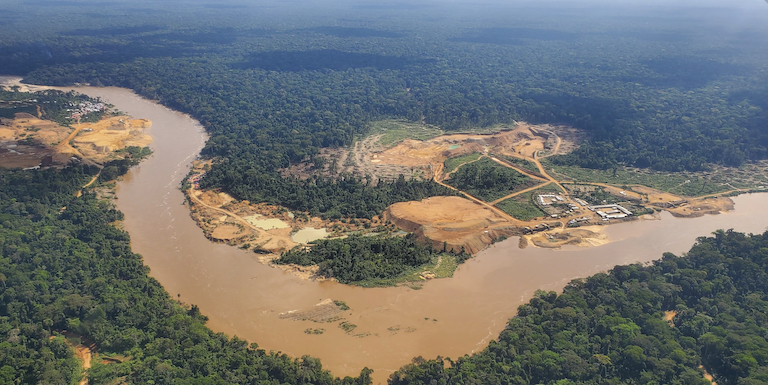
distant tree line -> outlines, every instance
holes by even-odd
[[[74,24],[69,31],[46,31],[50,37],[29,45],[10,32],[0,47],[0,67],[24,75],[29,82],[58,85],[82,83],[128,87],[167,106],[188,113],[199,119],[211,135],[202,155],[218,159],[201,185],[222,188],[243,199],[272,194],[272,184],[291,185],[276,171],[296,163],[315,160],[320,148],[347,146],[368,132],[369,121],[394,117],[433,124],[450,131],[527,120],[536,123],[566,123],[589,132],[589,139],[572,154],[554,158],[554,162],[605,169],[622,165],[668,171],[703,170],[711,163],[733,166],[768,157],[768,135],[764,129],[768,121],[768,107],[758,71],[766,65],[745,52],[754,52],[754,42],[713,38],[707,44],[734,48],[736,65],[725,61],[711,49],[700,50],[683,36],[678,40],[665,40],[666,54],[644,40],[658,37],[616,33],[606,40],[578,30],[563,31],[522,28],[486,28],[451,37],[429,23],[394,24],[383,29],[296,29],[278,33],[256,25],[253,29],[193,27],[165,20],[155,25],[97,28]],[[627,24],[651,28],[668,25],[661,19],[650,25],[629,18]],[[294,209],[295,199],[276,196],[278,202]],[[369,41],[365,52],[348,44],[353,41]],[[546,14],[554,26],[564,16]],[[129,19],[147,16],[127,10]],[[262,181],[232,175],[260,175]],[[373,186],[354,185],[347,193]],[[42,15],[37,17],[56,19],[61,15]],[[400,27],[418,32],[402,33]]]

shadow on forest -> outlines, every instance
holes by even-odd
[[[112,7],[118,5],[125,5],[129,3],[116,1],[114,2],[101,2],[79,1],[57,0],[34,0],[26,3],[26,5],[42,6],[49,7],[61,6],[64,7]]]
[[[577,34],[554,30],[546,29],[524,28],[488,28],[484,29],[480,29],[468,32],[461,36],[449,39],[450,41],[459,42],[511,45],[522,45],[527,43],[526,40],[563,41],[573,41],[579,38]]]
[[[675,43],[690,40],[691,34],[680,31],[664,31],[642,30],[634,30],[617,34],[620,36],[642,40],[656,42],[664,42]],[[616,34],[612,34],[614,37]]]
[[[622,119],[632,119],[637,117],[639,113],[627,101],[614,98],[576,96],[565,93],[528,92],[521,95],[521,98],[533,101],[538,108],[526,112],[526,119],[534,123],[545,123],[554,121],[566,123],[581,129],[593,131],[602,127],[610,127],[610,123]],[[602,139],[606,139],[601,135],[610,135],[610,132],[601,132],[596,135]],[[580,111],[575,115],[573,111]]]
[[[105,63],[120,63],[139,58],[182,57],[201,52],[192,43],[178,43],[148,44],[142,41],[132,41],[125,44],[97,44],[89,46],[89,50],[96,53],[86,54],[57,46],[51,46],[41,43],[28,43],[5,46],[0,46],[0,66],[5,73],[23,75],[41,67],[66,64]]]
[[[351,8],[373,10],[412,10],[423,9],[432,7],[432,5],[428,4],[399,3],[393,3],[389,4],[365,4],[355,5]]]
[[[719,62],[714,60],[704,60],[694,57],[667,57],[641,61],[641,63],[660,76],[656,77],[629,77],[625,80],[640,83],[647,86],[665,87],[669,87],[686,90],[704,87],[711,82],[729,75],[735,75],[746,70],[746,67],[739,65]]]
[[[734,105],[746,100],[752,105],[759,108],[754,109],[750,109],[750,113],[744,120],[743,125],[749,129],[754,137],[754,142],[764,147],[768,147],[768,130],[765,129],[768,127],[768,87],[763,86],[748,90],[741,90],[733,92],[728,95],[728,101]]]
[[[241,4],[225,4],[209,3],[207,4],[201,4],[198,6],[202,8],[226,10],[235,9],[246,9],[251,7],[249,5]]]
[[[246,61],[232,66],[238,68],[258,68],[273,71],[285,71],[292,72],[308,70],[344,70],[354,68],[372,67],[380,70],[387,69],[400,69],[410,65],[434,62],[434,59],[419,59],[403,57],[347,52],[328,49],[324,50],[302,51],[277,51],[252,54]]]
[[[40,43],[21,43],[12,45],[0,46],[0,67],[8,74],[24,74],[46,65],[97,63],[120,63],[140,58],[181,57],[203,53],[212,50],[211,46],[230,44],[235,42],[238,37],[260,36],[269,35],[270,31],[256,29],[238,30],[231,28],[220,28],[209,31],[201,32],[166,32],[124,39],[122,43],[105,43],[89,45],[87,50],[80,52],[76,49]],[[69,36],[112,37],[155,31],[162,27],[152,25],[104,28],[87,30],[81,29],[66,32]]]
[[[366,28],[340,27],[319,27],[300,30],[297,31],[309,31],[342,38],[359,37],[365,38],[366,37],[374,37],[397,38],[402,37],[404,34],[388,31],[378,30]]]
[[[147,36],[143,36],[136,39],[138,41],[149,43],[162,44],[170,42],[181,42],[193,44],[230,44],[234,42],[240,34],[232,28],[218,28],[211,31],[185,33],[187,32],[171,32],[155,34]]]
[[[89,36],[93,37],[106,36],[118,36],[136,34],[158,31],[164,28],[157,25],[140,25],[138,26],[124,26],[108,27],[96,29],[79,29],[68,31],[61,34],[65,36]]]
[[[225,27],[221,28],[216,28],[206,31],[176,31],[157,33],[135,37],[130,44],[135,43],[166,44],[170,42],[182,42],[198,44],[231,44],[239,37],[248,37],[265,36],[271,34],[271,32],[263,29],[256,29],[236,30],[230,27]],[[96,29],[79,29],[65,32],[61,35],[68,36],[89,36],[93,37],[110,36],[118,36],[138,34],[157,31],[165,29],[165,27],[154,25],[144,25],[142,26],[118,27],[111,27]],[[169,47],[169,51],[173,51],[174,47]],[[152,57],[151,53],[145,57]],[[151,52],[152,47],[148,47]]]

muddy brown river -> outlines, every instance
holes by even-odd
[[[365,366],[375,370],[374,377],[377,382],[385,382],[390,373],[418,356],[432,358],[438,355],[454,358],[483,349],[503,328],[507,319],[514,315],[518,306],[529,299],[536,289],[559,290],[572,279],[604,271],[617,264],[649,261],[660,258],[664,251],[680,253],[689,249],[697,237],[721,228],[749,232],[763,232],[768,224],[768,194],[743,195],[735,198],[735,210],[724,214],[691,219],[677,219],[664,212],[661,220],[639,221],[611,226],[606,231],[611,243],[595,248],[566,247],[560,251],[534,248],[520,249],[516,238],[496,244],[460,266],[453,278],[430,281],[420,291],[404,287],[366,289],[329,282],[306,281],[259,263],[253,254],[224,245],[209,242],[190,217],[178,186],[206,140],[202,127],[192,118],[141,98],[126,89],[85,87],[78,90],[92,96],[98,96],[135,117],[151,119],[154,155],[133,170],[118,184],[117,205],[125,214],[124,228],[131,234],[133,250],[142,254],[152,273],[173,297],[190,304],[197,304],[210,319],[208,325],[214,330],[257,342],[262,349],[278,351],[294,356],[310,355],[321,358],[323,365],[337,376],[356,375]],[[352,309],[343,314],[346,321],[357,326],[349,335],[337,323],[319,323],[278,318],[281,312],[309,308],[326,298],[345,301]],[[323,334],[305,334],[308,328],[325,330]]]

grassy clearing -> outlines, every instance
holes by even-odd
[[[339,327],[345,331],[345,333],[350,334],[351,334],[353,330],[357,327],[357,325],[349,323],[350,322],[344,321],[339,324]]]
[[[425,281],[421,277],[421,273],[430,272],[434,274],[436,278],[445,278],[452,277],[459,264],[456,256],[449,254],[443,254],[433,258],[430,264],[425,265],[407,270],[404,274],[394,278],[388,279],[374,279],[350,283],[353,285],[365,287],[383,287],[403,285],[408,285],[414,288],[421,288],[418,286],[414,286],[414,284],[419,285]],[[440,264],[438,266],[438,260],[440,260]]]
[[[510,156],[497,156],[501,159],[511,164],[513,164],[530,173],[539,176],[539,170],[535,163],[527,160],[514,157]]]
[[[607,192],[604,187],[600,186],[579,184],[568,184],[564,185],[571,195],[582,199],[591,204],[597,205],[600,204],[614,204],[628,201],[626,199]]]
[[[514,198],[510,198],[496,204],[495,206],[515,218],[520,220],[527,221],[540,217],[548,215],[538,207],[538,206],[531,202],[522,202]]]
[[[406,139],[425,140],[433,138],[444,134],[444,131],[435,126],[425,125],[418,123],[401,120],[393,120],[388,120],[376,121],[370,123],[370,135],[381,135],[380,144],[385,147],[390,147]]]
[[[724,173],[665,173],[629,168],[620,168],[615,170],[594,170],[571,166],[564,166],[554,165],[542,159],[542,163],[547,169],[552,171],[552,176],[560,180],[567,180],[579,182],[605,183],[620,186],[625,186],[635,184],[651,187],[659,190],[681,195],[694,197],[718,193],[740,188],[747,188],[754,187],[750,184],[730,178]]]
[[[515,124],[503,124],[487,127],[477,127],[463,128],[457,131],[452,131],[447,134],[494,134],[499,132],[512,130],[515,128]]]
[[[380,144],[385,147],[391,147],[405,139],[424,140],[447,134],[490,134],[502,131],[514,129],[514,125],[498,125],[490,127],[484,127],[464,128],[459,131],[446,132],[438,127],[404,120],[390,119],[385,120],[370,122],[370,128],[369,135],[381,135]]]
[[[506,213],[520,220],[529,220],[540,217],[548,216],[549,214],[542,210],[535,202],[536,196],[541,194],[556,193],[561,193],[561,190],[554,184],[550,184],[537,189],[500,202],[494,205]]]
[[[448,174],[454,170],[462,164],[468,162],[475,161],[480,158],[481,154],[476,152],[448,159],[445,162],[445,166],[444,173]]]
[[[350,310],[350,308],[346,303],[345,301],[334,300],[334,304],[339,307],[339,309],[343,311]]]
[[[542,194],[553,193],[562,193],[562,190],[556,185],[552,183],[549,184],[525,194],[522,195],[527,196],[533,196]]]

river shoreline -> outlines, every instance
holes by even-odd
[[[306,281],[260,263],[254,254],[225,245],[210,242],[190,216],[179,187],[207,139],[202,126],[190,117],[142,98],[127,89],[80,87],[76,91],[99,97],[137,118],[147,118],[154,124],[147,131],[153,138],[153,155],[128,173],[117,186],[117,206],[125,215],[124,228],[130,233],[132,249],[144,256],[145,264],[173,298],[198,306],[210,319],[208,325],[214,330],[255,342],[263,349],[278,351],[297,357],[306,354],[318,357],[335,376],[356,375],[366,366],[375,370],[374,381],[384,383],[389,374],[417,356],[432,358],[438,355],[454,358],[484,349],[500,332],[519,306],[527,301],[537,289],[560,291],[570,280],[607,270],[618,264],[645,263],[661,258],[663,252],[681,253],[687,251],[696,239],[718,229],[732,228],[745,232],[763,232],[768,224],[768,194],[746,194],[734,198],[735,210],[723,214],[681,219],[664,212],[660,214],[660,220],[636,221],[607,226],[604,233],[613,242],[592,248],[565,246],[558,250],[535,248],[519,249],[517,236],[492,245],[458,268],[453,278],[429,281],[419,290],[402,287],[366,289],[329,282]],[[356,326],[351,334],[335,324],[279,318],[281,313],[309,309],[326,298],[347,302],[350,308],[341,315],[346,323]],[[320,327],[326,329],[323,334],[307,334],[305,330]]]

